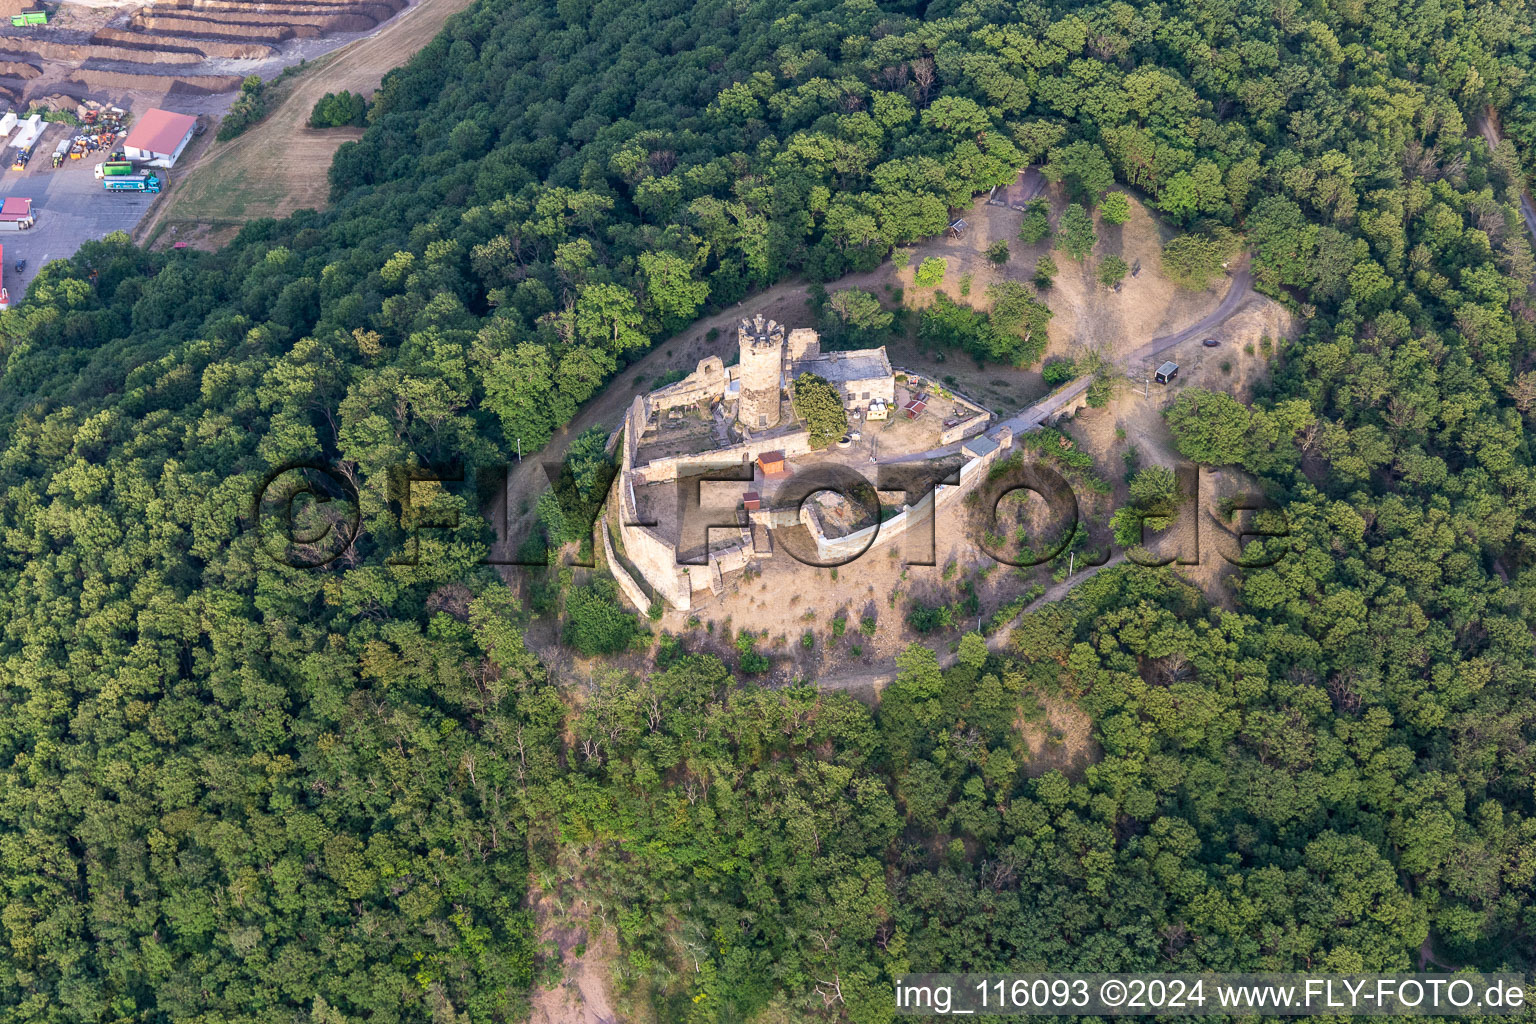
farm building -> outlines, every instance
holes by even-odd
[[[124,155],[129,160],[144,163],[153,167],[171,168],[192,137],[197,121],[194,116],[151,108],[133,127],[124,141]]]

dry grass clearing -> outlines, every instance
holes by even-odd
[[[197,226],[237,224],[263,217],[283,217],[301,208],[323,208],[330,194],[327,174],[335,152],[344,141],[359,139],[362,129],[310,129],[306,123],[315,103],[327,93],[345,90],[370,95],[378,89],[384,73],[404,63],[437,35],[449,17],[468,6],[471,0],[421,0],[385,24],[375,33],[316,60],[302,73],[279,86],[274,108],[263,121],[232,141],[216,144],[179,180],[155,218],[140,229],[143,237],[172,225],[189,225],[180,231],[193,231]]]
[[[1023,769],[1029,777],[1035,778],[1056,769],[1073,781],[1080,781],[1087,767],[1101,759],[1102,751],[1093,737],[1092,721],[1087,714],[1070,701],[1060,698],[1043,699],[1044,721],[1023,721],[1019,723],[1020,732],[1030,756]]]

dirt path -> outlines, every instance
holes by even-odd
[[[561,462],[572,440],[594,425],[612,429],[620,423],[636,392],[649,389],[649,382],[672,370],[692,371],[699,360],[711,354],[729,360],[737,345],[735,326],[746,313],[759,311],[784,323],[790,315],[803,316],[808,295],[807,282],[793,278],[747,298],[729,308],[698,321],[678,335],[654,345],[644,357],[621,372],[537,453],[514,465],[501,496],[489,510],[500,531],[508,495],[531,506],[526,514],[517,509],[512,510],[513,529],[501,536],[520,537],[522,520],[532,517],[532,500],[549,483],[542,464]],[[859,287],[877,279],[880,269],[864,274],[854,275],[839,282],[841,287]],[[711,343],[707,336],[710,329],[717,329],[720,335]]]
[[[341,142],[360,138],[361,129],[309,129],[306,122],[316,102],[326,93],[344,90],[370,95],[378,89],[384,73],[404,63],[438,34],[449,17],[468,6],[472,0],[419,0],[371,34],[312,62],[264,120],[231,142],[214,144],[175,184],[167,200],[139,229],[138,238],[149,238],[159,223],[237,223],[261,217],[282,217],[302,208],[323,208],[329,196],[328,169]]]
[[[1495,113],[1489,108],[1479,120],[1480,131],[1491,150],[1495,149],[1502,137]],[[1534,243],[1536,243],[1536,205],[1527,189],[1522,189],[1520,195],[1520,207],[1525,226]]]
[[[893,656],[879,664],[863,667],[855,671],[819,677],[816,681],[817,688],[841,691],[871,689],[877,694],[883,685],[895,677],[895,661]],[[1127,560],[1126,552],[1121,551],[1114,554],[1101,565],[1085,568],[1067,579],[1049,586],[1044,593],[1021,611],[1020,616],[1032,612],[1049,603],[1059,600],[1101,571],[1120,565]],[[1012,623],[987,638],[988,649],[995,651],[1003,650],[1011,637],[1013,627]],[[949,668],[957,659],[957,654],[934,648],[940,667]]]
[[[1209,333],[1234,314],[1237,310],[1253,293],[1251,272],[1245,256],[1242,262],[1232,273],[1232,278],[1227,292],[1216,309],[1197,322],[1177,332],[1155,338],[1132,352],[1125,360],[1126,367],[1134,371],[1138,363],[1147,363],[1178,345],[1189,341],[1201,335]]]
[[[1133,375],[1153,359],[1182,343],[1211,332],[1229,318],[1254,294],[1251,275],[1246,259],[1234,272],[1227,292],[1215,310],[1197,322],[1176,332],[1154,338],[1136,349],[1125,358],[1124,366]],[[1069,383],[1038,402],[996,425],[1009,427],[1015,435],[1036,429],[1043,422],[1086,391],[1092,382],[1092,376],[1084,376]],[[892,456],[881,461],[911,461],[948,455],[958,451],[964,442],[957,442],[921,453]]]

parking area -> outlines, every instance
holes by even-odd
[[[4,169],[0,177],[0,197],[31,198],[35,225],[24,231],[0,231],[0,243],[4,250],[4,283],[13,303],[20,301],[34,276],[48,260],[69,257],[86,241],[98,240],[114,231],[131,232],[148,211],[156,196],[147,193],[106,191],[94,177],[93,166],[105,158],[105,153],[92,153],[79,160],[66,160],[58,170],[50,166],[54,146],[74,130],[68,125],[50,124],[39,140],[28,166],[20,171],[9,168],[16,151],[7,146],[3,151]],[[26,260],[26,270],[19,275],[14,268],[18,260]]]

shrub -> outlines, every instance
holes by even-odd
[[[769,659],[755,649],[756,635],[744,629],[736,636],[735,645],[740,654],[740,668],[743,673],[755,675],[764,673],[769,669],[770,665]]]
[[[227,141],[236,137],[264,117],[267,111],[265,99],[265,84],[259,76],[251,75],[243,80],[240,93],[221,122],[216,137],[217,141]]]
[[[989,246],[985,253],[986,259],[994,265],[1000,266],[1008,262],[1011,254],[1007,241],[1001,239]]]
[[[915,273],[914,284],[919,287],[936,287],[943,282],[947,268],[947,260],[939,257],[929,257],[922,261]]]
[[[323,128],[347,126],[359,126],[365,123],[367,104],[363,96],[343,89],[340,93],[326,93],[315,105],[309,118],[309,126],[315,128]]]
[[[1122,280],[1129,271],[1129,266],[1120,256],[1111,254],[1104,257],[1100,262],[1097,272],[1098,280],[1106,287],[1112,287]]]
[[[623,609],[618,602],[616,584],[610,579],[598,578],[588,585],[574,589],[567,599],[566,608],[567,619],[563,633],[564,642],[585,655],[612,654],[624,650],[639,633],[639,624],[636,617]]]
[[[847,432],[848,424],[847,415],[837,391],[822,377],[809,373],[802,373],[797,377],[792,405],[796,416],[806,425],[811,445],[816,448],[823,448]]]
[[[948,605],[930,606],[914,601],[908,611],[907,622],[919,634],[926,634],[953,626],[953,611]]]
[[[1019,239],[1028,245],[1033,245],[1047,239],[1051,233],[1047,202],[1043,199],[1034,199],[1027,204],[1019,232]]]
[[[1032,279],[1036,287],[1043,290],[1050,287],[1058,271],[1057,263],[1047,254],[1043,254],[1037,262],[1036,269]]]
[[[1057,247],[1065,250],[1072,259],[1082,262],[1092,250],[1097,240],[1091,216],[1081,204],[1074,203],[1068,206],[1061,219],[1061,234],[1057,241]]]
[[[1101,215],[1106,222],[1116,225],[1122,225],[1127,222],[1131,214],[1131,208],[1128,198],[1124,193],[1116,191],[1105,195],[1099,207]]]
[[[1047,385],[1054,387],[1075,379],[1079,374],[1079,370],[1074,360],[1063,357],[1047,361],[1041,368],[1042,377]]]
[[[1212,279],[1222,273],[1222,264],[1230,258],[1236,248],[1236,242],[1230,231],[1224,228],[1217,228],[1208,234],[1192,233],[1173,238],[1163,249],[1162,262],[1164,274],[1180,288],[1199,291],[1207,287]]]

